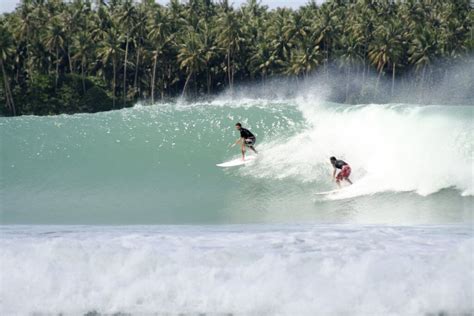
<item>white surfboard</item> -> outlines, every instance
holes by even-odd
[[[337,189],[328,191],[320,192],[316,192],[315,195],[328,195],[333,194],[339,192],[341,192],[341,189]]]
[[[346,193],[352,191],[354,187],[354,185],[349,185],[345,183],[343,183],[341,188],[335,188],[337,189],[326,191],[313,193],[316,195],[321,195],[332,196],[337,194],[338,195]]]
[[[224,168],[240,166],[249,164],[255,161],[256,157],[254,156],[247,156],[243,161],[241,157],[240,157],[236,159],[218,164],[216,164],[216,166]]]

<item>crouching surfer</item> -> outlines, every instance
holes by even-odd
[[[241,123],[236,123],[235,127],[240,133],[240,137],[232,146],[232,147],[240,143],[241,144],[242,160],[245,160],[245,157],[246,147],[250,148],[251,150],[257,154],[257,152],[254,146],[256,142],[256,138],[248,129],[244,128],[243,128]]]
[[[345,180],[351,184],[352,184],[351,179],[350,181],[349,177],[351,173],[351,169],[349,165],[345,161],[336,159],[336,157],[330,157],[330,162],[334,168],[333,175],[333,176],[340,189],[341,185],[341,180]],[[338,169],[342,170],[336,175],[336,173]]]

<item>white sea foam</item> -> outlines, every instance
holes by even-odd
[[[389,191],[403,192],[413,191],[421,195],[428,195],[445,188],[456,188],[463,196],[473,195],[474,110],[472,107],[383,105],[371,105],[351,106],[320,104],[317,100],[304,98],[296,101],[308,125],[306,129],[294,136],[275,139],[261,147],[262,155],[256,170],[244,170],[244,174],[258,177],[283,179],[291,177],[306,181],[316,182],[328,189],[336,186],[330,182],[332,170],[328,160],[331,155],[346,160],[353,168],[352,178],[358,184],[333,198],[343,198]]]
[[[327,315],[340,314],[363,315],[418,315],[431,312],[474,313],[472,285],[474,281],[473,258],[474,245],[471,228],[462,226],[406,227],[334,225],[330,226],[298,226],[144,227],[3,227],[0,242],[1,283],[0,310],[2,315],[24,315],[36,312],[78,314],[94,310],[103,313],[125,312],[134,314],[155,313],[225,313],[267,315]]]

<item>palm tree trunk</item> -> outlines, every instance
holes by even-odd
[[[423,67],[422,74],[421,83],[422,89],[424,86],[425,76],[426,66],[425,64]]]
[[[157,53],[155,53],[154,58],[154,62],[152,75],[151,88],[151,101],[153,105],[154,103],[154,91],[155,85],[156,71],[157,57]]]
[[[381,76],[383,71],[383,67],[381,67],[376,80],[375,92],[378,96],[378,89]]]
[[[115,108],[116,91],[116,65],[115,56],[113,59],[113,108]]]
[[[17,85],[21,84],[20,83],[19,77],[20,73],[20,67],[17,67],[16,75],[16,79],[15,77]]]
[[[72,62],[70,55],[69,48],[68,50],[68,54],[67,52],[68,57],[69,69],[71,74],[73,73],[73,69]]]
[[[134,84],[134,90],[137,91],[138,72],[139,66],[140,54],[140,50],[138,46],[137,49],[137,56],[135,66]]]
[[[26,49],[26,56],[25,60],[26,66],[26,75],[29,81],[30,79],[31,81],[31,73],[32,75],[31,66],[30,52],[29,45],[29,27],[27,27],[27,33],[25,51]]]
[[[229,84],[231,91],[232,89],[232,74],[230,58],[230,49],[229,47],[227,54],[227,68]]]
[[[182,97],[184,97],[186,92],[187,87],[190,79],[193,73],[192,70],[188,75],[186,80],[185,83],[182,94]]]
[[[362,81],[363,85],[365,85],[366,75],[366,64],[365,57],[363,62],[362,69],[363,67],[362,72]]]
[[[10,87],[8,81],[2,58],[1,60],[0,58],[0,63],[2,71],[3,78],[5,89],[5,93],[6,107],[9,108],[13,116],[16,116],[16,108],[15,108],[13,99]]]
[[[345,101],[347,104],[348,98],[349,83],[350,79],[351,71],[351,66],[349,63],[346,75],[346,82],[345,97]]]
[[[165,72],[162,72],[162,81],[161,79],[162,86],[160,94],[161,96],[161,100],[163,103],[165,93],[166,85],[165,76]]]
[[[85,63],[83,60],[81,63],[81,74],[82,80],[83,92],[85,95],[86,90],[85,83],[84,65]]]
[[[235,64],[233,63],[232,62],[231,71],[232,77],[231,75],[232,81],[232,88],[233,88],[235,73]]]
[[[126,84],[127,76],[126,78],[127,68],[128,50],[129,43],[128,34],[126,40],[126,45],[124,63],[124,69],[123,88],[123,105],[125,105],[126,97],[127,96],[126,91]]]
[[[329,72],[328,68],[329,58],[329,51],[328,42],[326,38],[325,39],[325,50],[326,54],[325,63],[325,70],[326,80],[329,80]]]
[[[420,94],[419,92],[420,100],[421,103],[424,98],[424,85],[425,79],[426,63],[423,67],[421,80],[420,89]]]
[[[209,69],[207,66],[207,92],[208,96],[210,94],[211,82],[211,78]]]
[[[396,71],[396,63],[393,63],[392,78],[391,94],[393,98],[394,92],[394,86]]]
[[[56,74],[55,83],[55,87],[56,89],[58,85],[59,69],[59,59],[58,61],[59,54],[59,50],[60,49],[56,48]]]

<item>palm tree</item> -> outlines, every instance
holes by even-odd
[[[67,54],[71,73],[73,73],[76,68],[77,61],[80,61],[80,68],[83,85],[83,89],[85,92],[85,81],[84,77],[87,66],[88,55],[92,55],[93,48],[91,35],[90,33],[93,16],[91,13],[92,8],[90,1],[73,1],[70,6],[67,7],[65,15],[64,13],[63,23],[70,24],[66,26],[67,42],[66,44],[67,48]]]
[[[191,29],[188,33],[187,31],[184,38],[180,46],[178,55],[178,59],[180,66],[180,68],[185,70],[186,74],[186,80],[183,88],[182,95],[184,98],[186,91],[186,89],[190,80],[192,76],[205,67],[206,61],[202,53],[203,49],[203,44],[200,40],[198,36]]]
[[[121,26],[122,30],[125,34],[125,54],[123,66],[123,104],[125,105],[127,94],[127,68],[129,48],[130,39],[130,35],[134,30],[136,26],[136,13],[135,8],[131,0],[126,0],[121,7],[118,16],[118,22]]]
[[[288,69],[286,73],[289,74],[298,76],[302,74],[305,78],[320,64],[323,57],[319,49],[319,45],[302,45],[304,46],[296,50],[292,51],[291,57]]]
[[[288,36],[290,35],[289,29],[292,25],[291,20],[291,11],[287,9],[277,9],[272,20],[267,22],[268,26],[264,38],[268,43],[273,62],[273,68],[268,71],[278,73],[280,72],[287,73],[286,69],[281,69],[289,60],[294,44]]]
[[[260,80],[264,83],[271,76],[287,75],[296,78],[306,77],[324,65],[324,73],[329,77],[329,65],[340,64],[334,71],[345,75],[348,79],[359,76],[362,69],[362,83],[372,66],[378,73],[376,88],[385,73],[391,77],[391,90],[393,95],[397,78],[410,78],[404,74],[416,73],[419,88],[436,76],[446,76],[449,64],[467,57],[474,51],[474,13],[469,0],[406,0],[402,1],[384,0],[376,2],[369,0],[326,0],[319,7],[314,0],[297,9],[280,8],[272,9],[259,4],[259,0],[249,0],[237,9],[229,5],[230,1],[194,0],[187,1],[171,0],[164,7],[153,0],[97,0],[50,1],[44,0],[23,0],[14,12],[1,14],[2,40],[12,37],[13,43],[0,48],[3,55],[1,60],[2,94],[6,96],[7,110],[13,113],[13,101],[23,94],[21,111],[35,112],[36,101],[30,106],[22,103],[35,93],[34,85],[44,75],[55,79],[54,100],[60,100],[64,91],[58,89],[62,73],[81,73],[82,93],[86,93],[87,77],[113,97],[114,101],[122,93],[124,106],[129,99],[150,98],[154,103],[157,89],[163,95],[186,95],[193,83],[197,92],[218,90],[226,87],[231,90],[237,81]],[[436,61],[443,61],[439,67],[430,67]],[[346,101],[350,88],[346,84]]]
[[[57,89],[59,74],[59,67],[61,60],[60,55],[60,51],[63,49],[65,41],[65,35],[63,26],[58,16],[54,16],[52,20],[50,25],[48,25],[47,31],[44,40],[44,44],[50,53],[50,54],[54,54],[55,60],[55,86]]]
[[[217,21],[218,29],[217,43],[225,53],[227,64],[225,69],[228,77],[229,88],[232,90],[233,86],[236,67],[234,60],[234,56],[239,52],[242,39],[241,34],[241,26],[236,14],[225,0]]]
[[[425,26],[424,28],[417,30],[415,37],[410,44],[408,52],[409,54],[409,62],[414,65],[417,72],[421,69],[422,70],[421,81],[421,87],[424,87],[426,69],[433,61],[437,57],[439,52],[437,44],[438,43],[437,39],[436,34],[433,29],[427,29]]]
[[[472,21],[469,21],[469,12],[471,12],[471,16],[474,16],[473,10],[469,8],[469,5],[467,1],[459,1],[458,3],[450,2],[442,3],[441,6],[440,11],[436,18],[440,25],[438,40],[439,53],[448,58],[452,63],[466,55],[469,50],[467,40],[469,36],[468,30],[473,27]]]
[[[363,50],[362,44],[363,42],[360,37],[353,36],[353,33],[348,35],[344,35],[340,40],[340,45],[342,48],[340,54],[340,65],[346,69],[346,100],[348,99],[348,95],[350,79],[352,74],[352,69],[357,66],[363,63],[364,58],[363,57],[362,48]]]
[[[135,69],[134,78],[133,89],[135,96],[138,92],[138,76],[141,64],[141,60],[146,53],[144,48],[147,37],[146,23],[147,19],[147,12],[148,6],[147,2],[143,2],[138,5],[136,14],[136,18],[134,30],[132,38],[133,44],[135,48],[135,58],[136,56],[135,65]]]
[[[72,46],[73,36],[77,31],[76,27],[78,23],[77,17],[74,13],[70,7],[66,7],[66,9],[62,11],[60,15],[61,23],[63,26],[64,40],[63,49],[67,58],[67,63],[69,68],[69,72],[73,74],[73,66],[71,54]]]
[[[33,13],[34,9],[33,5],[29,1],[25,1],[21,3],[18,9],[18,13],[11,22],[12,22],[11,28],[16,41],[20,46],[24,46],[25,54],[25,62],[24,69],[27,75],[27,77],[31,77],[33,70],[33,66],[31,60],[31,46],[33,41],[37,39],[37,34],[38,30],[39,29],[35,28],[34,21],[35,17]]]
[[[111,62],[113,74],[112,86],[113,106],[115,109],[116,91],[116,85],[117,65],[120,55],[122,51],[120,47],[120,36],[116,28],[112,28],[106,33],[106,37],[98,50],[98,56],[101,60],[103,64],[107,64]]]
[[[271,47],[265,42],[259,42],[255,48],[253,53],[250,58],[250,61],[253,71],[259,73],[261,76],[262,82],[265,83],[265,80],[271,69],[276,59],[276,55],[272,54]]]
[[[86,31],[80,31],[77,35],[73,40],[73,45],[75,50],[75,54],[71,57],[73,61],[79,61],[80,63],[83,92],[85,93],[86,89],[85,84],[85,76],[87,68],[88,57],[91,53],[92,47],[92,42],[91,44],[89,33]]]
[[[392,69],[392,95],[393,93],[396,71],[396,67],[402,57],[403,49],[403,30],[400,22],[392,20],[386,25],[380,25],[377,29],[374,36],[374,40],[369,47],[369,52],[368,56],[371,62],[375,65],[377,70],[379,73],[377,81],[377,85],[386,65],[391,65]]]
[[[206,75],[206,81],[207,93],[210,94],[211,90],[212,80],[211,71],[212,63],[217,55],[217,48],[215,44],[215,35],[209,24],[206,20],[202,19],[199,21],[198,28],[199,31],[198,36],[198,41],[201,47],[202,57],[205,63]]]
[[[156,75],[156,71],[158,59],[163,53],[165,46],[173,39],[170,35],[170,20],[166,10],[158,9],[153,15],[148,26],[148,36],[150,41],[153,48],[152,52],[153,56],[152,76],[151,83],[151,100],[152,104],[154,103]]]
[[[332,48],[332,40],[336,38],[335,34],[336,32],[336,11],[334,11],[332,7],[331,2],[326,2],[328,3],[324,3],[318,12],[317,18],[314,23],[313,29],[315,30],[316,38],[315,43],[319,45],[325,53],[324,64],[325,73],[328,74],[328,66],[331,55],[330,53]]]
[[[0,66],[2,73],[2,77],[5,91],[5,95],[6,107],[14,117],[16,114],[16,109],[14,103],[13,97],[10,86],[10,81],[7,73],[5,68],[5,64],[9,64],[8,62],[14,53],[15,50],[12,36],[10,32],[6,28],[3,24],[5,23],[0,19]]]

